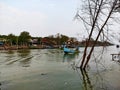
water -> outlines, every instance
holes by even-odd
[[[75,65],[76,66],[78,66],[81,59],[81,57],[83,53],[83,48],[80,48],[81,53],[74,55],[64,55],[63,51],[58,49],[44,49],[22,50],[4,51],[0,51],[0,90],[120,90],[120,84],[119,86],[120,80],[120,63],[116,61],[112,61],[112,58],[110,54],[118,52],[114,46],[110,46],[110,47],[105,48],[102,57],[100,56],[101,54],[102,47],[96,47],[94,54],[89,64],[86,71],[81,71],[80,69],[76,69]]]

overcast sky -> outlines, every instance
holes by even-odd
[[[0,34],[8,35],[8,34],[12,33],[16,35],[18,35],[23,31],[27,31],[33,36],[42,36],[42,37],[50,35],[54,35],[58,33],[70,36],[72,36],[79,37],[77,36],[78,32],[79,34],[83,33],[83,29],[82,26],[79,21],[74,21],[73,19],[77,11],[77,9],[79,5],[79,0],[0,0]],[[83,34],[82,35],[83,37]]]

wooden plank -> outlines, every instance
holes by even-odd
[[[112,55],[112,59],[113,61],[117,59],[118,60],[120,60],[120,54],[110,54]]]
[[[120,54],[110,54],[113,55],[120,55]]]

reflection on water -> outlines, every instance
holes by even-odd
[[[31,62],[31,60],[33,57],[34,56],[29,54],[31,53],[29,49],[24,49],[26,50],[20,50],[16,51],[18,52],[18,58],[19,56],[21,60],[20,61],[20,65],[22,65],[24,67],[29,67]]]
[[[63,58],[63,62],[69,62],[77,58],[78,58],[79,54],[64,54]]]
[[[84,90],[93,90],[90,79],[89,80],[88,72],[87,74],[86,70],[84,70],[80,69],[82,77],[83,85]]]
[[[99,71],[92,75],[88,75],[91,74],[85,70],[79,69],[77,69],[77,73],[79,74],[80,78],[81,81],[82,79],[82,85],[81,83],[82,89],[82,90],[119,90],[119,88],[117,89],[117,88],[110,85],[109,81],[107,81],[106,77],[104,75],[103,76],[101,72],[99,72]]]
[[[6,65],[11,65],[17,63],[18,63],[24,67],[29,67],[30,62],[31,64],[31,58],[32,60],[33,56],[29,54],[31,53],[30,50],[26,49],[25,50],[11,51],[5,52],[7,53],[7,57],[5,62],[7,62]],[[13,52],[14,52],[14,53],[13,54]]]
[[[23,57],[29,56],[30,54],[30,50],[28,49],[24,49],[26,50],[18,50],[17,53],[18,51],[18,56]]]
[[[2,84],[0,82],[0,90],[1,90],[1,86]]]
[[[101,59],[97,60],[91,59],[89,66],[86,71],[82,70],[81,70],[75,66],[76,61],[81,60],[82,53],[68,55],[70,54],[65,55],[62,50],[56,49],[45,49],[25,50],[1,51],[0,54],[0,83],[1,81],[0,88],[2,90],[120,90],[120,85],[119,87],[120,79],[119,77],[120,73],[120,64],[117,62],[112,61],[111,55],[109,54],[114,53],[115,48],[108,47],[107,50]],[[99,47],[94,51],[98,53],[94,53],[99,55],[98,49],[99,51],[100,47]]]

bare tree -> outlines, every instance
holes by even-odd
[[[109,28],[107,28],[111,25],[111,21],[113,24],[113,17],[116,17],[116,9],[117,11],[119,7],[120,9],[120,0],[82,0],[83,4],[82,9],[80,9],[80,10],[76,15],[77,19],[79,19],[83,21],[86,31],[87,29],[88,35],[88,39],[86,40],[86,44],[83,55],[82,61],[80,67],[81,68],[85,69],[91,57],[92,53],[94,50],[94,48],[97,42],[100,38],[100,37],[104,37],[101,39],[108,39],[108,34]],[[90,41],[90,40],[94,35],[95,41],[89,52],[88,53],[88,49],[87,51]]]

